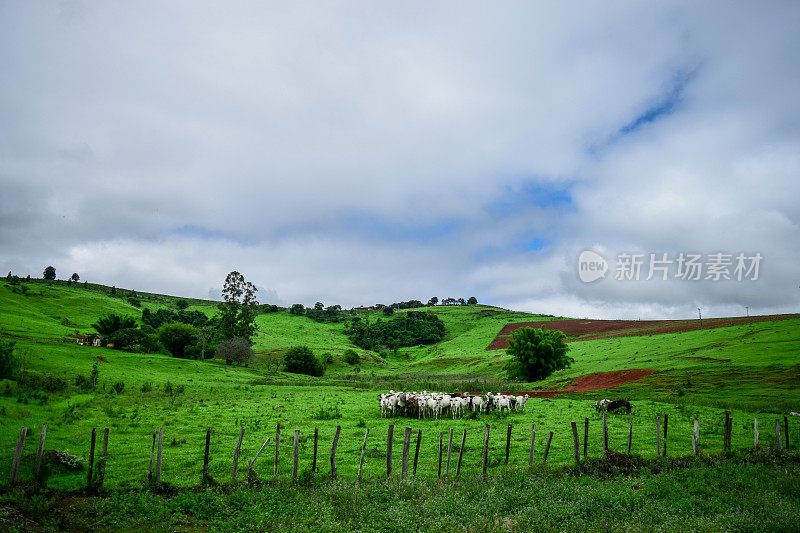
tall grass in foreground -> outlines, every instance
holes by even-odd
[[[223,486],[158,495],[142,488],[115,492],[104,498],[77,498],[64,494],[35,494],[18,489],[0,494],[0,503],[16,521],[17,527],[31,530],[61,528],[80,530],[146,529],[161,531],[180,529],[314,531],[442,531],[454,529],[476,531],[526,530],[741,531],[797,531],[800,526],[800,456],[759,450],[739,453],[730,458],[714,457],[643,461],[635,457],[615,461],[593,460],[581,467],[551,469],[543,465],[529,470],[512,470],[484,479],[469,475],[456,480],[388,480],[359,484],[342,480],[314,480],[306,475],[304,484],[258,482],[253,485]]]

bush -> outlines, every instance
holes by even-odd
[[[180,310],[184,310],[188,308],[189,304],[190,303],[186,300],[184,299],[180,299],[176,301],[176,307]]]
[[[141,301],[139,298],[133,297],[129,297],[127,300],[131,305],[138,308],[141,307]]]
[[[112,391],[117,394],[121,394],[124,390],[126,384],[122,381],[121,381],[114,383],[112,386]]]
[[[252,358],[253,354],[250,342],[244,338],[237,338],[220,342],[215,351],[215,358],[224,359],[227,365],[234,362],[237,364],[243,364],[247,365]]]
[[[114,344],[114,349],[122,349],[135,352],[146,353],[158,353],[162,348],[157,336],[153,334],[149,334],[140,329],[134,328],[124,328],[113,333],[108,337],[108,341]]]
[[[350,365],[354,365],[360,363],[360,358],[357,352],[351,349],[348,349],[344,352],[343,359],[344,362]]]
[[[143,383],[140,388],[140,392],[144,393],[148,393],[152,391],[153,387],[152,382],[147,381]]]
[[[564,341],[565,335],[560,331],[526,327],[515,330],[510,338],[507,353],[513,358],[505,366],[509,379],[523,379],[527,381],[537,381],[545,378],[557,370],[568,368],[574,360],[567,355],[569,348]]]
[[[12,341],[7,341],[0,339],[0,379],[10,379],[14,377],[20,365],[13,353],[15,343]]]
[[[179,322],[173,322],[161,326],[158,330],[158,337],[161,342],[174,357],[184,357],[184,351],[187,346],[196,342],[198,338],[198,330],[193,326]]]
[[[67,381],[60,377],[54,376],[48,376],[42,375],[32,372],[27,372],[22,376],[21,376],[18,382],[20,386],[30,390],[43,390],[50,393],[63,391],[68,386]]]
[[[329,407],[322,406],[312,415],[312,419],[319,420],[330,420],[342,418],[342,413],[337,405],[333,405]]]
[[[102,335],[108,336],[121,329],[135,328],[136,324],[135,318],[130,316],[123,316],[112,313],[99,318],[92,326],[96,331]]]
[[[324,373],[324,366],[314,355],[312,351],[306,346],[294,346],[286,351],[284,355],[284,363],[285,367],[288,372],[304,374],[315,376],[322,376]]]

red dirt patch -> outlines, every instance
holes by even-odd
[[[97,356],[97,359],[102,362],[107,363],[109,362],[104,358],[101,356]]]
[[[581,376],[577,378],[563,390],[551,391],[528,391],[514,394],[520,395],[527,394],[532,397],[552,397],[558,394],[575,393],[582,393],[600,390],[612,389],[622,384],[638,380],[655,372],[653,369],[630,369],[617,371],[593,373]]]
[[[713,362],[728,363],[732,361],[729,359],[723,359],[704,357],[694,357],[688,356],[683,358],[688,359],[692,359]]]
[[[487,346],[486,350],[507,349],[510,336],[515,330],[525,327],[544,327],[545,329],[563,331],[567,336],[579,338],[566,339],[568,342],[599,339],[603,338],[671,333],[708,329],[761,322],[787,319],[800,318],[798,314],[774,315],[696,320],[685,320],[681,321],[667,320],[634,321],[614,320],[561,320],[515,323],[508,324],[502,328],[495,339]]]

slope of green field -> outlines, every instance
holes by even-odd
[[[502,473],[506,425],[514,423],[509,468],[527,466],[532,424],[536,424],[537,457],[541,457],[549,430],[555,434],[548,462],[564,465],[572,460],[570,421],[590,420],[589,455],[601,449],[600,417],[591,406],[599,397],[626,397],[634,403],[634,453],[655,456],[654,416],[670,414],[670,454],[689,454],[692,420],[701,418],[701,446],[710,453],[721,449],[721,409],[729,409],[736,423],[733,440],[735,448],[752,445],[752,419],[758,415],[767,428],[788,411],[800,411],[800,322],[797,318],[710,330],[639,337],[622,337],[570,343],[575,364],[538,384],[511,383],[503,380],[504,351],[484,349],[506,323],[548,318],[481,306],[431,308],[446,324],[447,338],[436,345],[406,348],[382,358],[361,349],[360,374],[339,359],[349,343],[341,324],[321,324],[283,312],[259,315],[255,348],[259,355],[250,367],[227,366],[217,361],[202,362],[73,345],[51,341],[77,330],[86,331],[100,315],[111,311],[139,316],[140,310],[102,292],[40,283],[27,297],[0,286],[0,333],[15,340],[26,371],[73,381],[77,374],[88,375],[96,361],[100,370],[99,389],[86,393],[71,385],[64,391],[51,393],[27,389],[7,380],[0,383],[0,476],[6,476],[20,425],[31,428],[20,475],[30,477],[39,425],[48,423],[47,448],[87,455],[90,428],[111,428],[108,486],[117,487],[139,482],[146,476],[153,426],[164,426],[164,480],[185,487],[198,481],[206,426],[213,426],[211,472],[217,479],[229,479],[232,452],[241,428],[246,428],[241,456],[251,459],[268,436],[275,437],[275,423],[282,424],[280,476],[289,476],[292,432],[299,429],[301,471],[310,468],[313,430],[319,427],[321,473],[329,472],[325,458],[337,424],[343,427],[338,450],[339,473],[348,479],[355,477],[364,431],[370,429],[364,476],[372,480],[384,475],[387,426],[395,423],[394,448],[401,451],[404,425],[423,431],[419,468],[421,475],[435,476],[439,433],[454,429],[457,446],[462,430],[468,431],[462,469],[467,472],[479,471],[484,424],[491,425],[490,473]],[[654,374],[609,391],[531,399],[525,413],[480,415],[474,419],[406,420],[380,418],[376,394],[387,389],[475,388],[498,390],[560,389],[580,375],[633,368],[655,369]],[[280,351],[296,344],[308,344],[318,353],[330,352],[335,360],[322,379],[277,372],[267,364],[280,357]],[[629,417],[610,416],[609,443],[614,451],[626,450]],[[86,473],[53,472],[49,485],[64,488],[77,487]],[[255,466],[258,474],[267,478],[271,472],[271,451]],[[195,302],[191,308],[214,314],[211,302]],[[774,444],[775,432],[763,429],[761,441]],[[112,384],[125,382],[122,394],[111,393]],[[796,440],[799,426],[792,418],[790,430]],[[246,461],[240,461],[240,476],[246,476]],[[151,392],[141,389],[144,383],[153,383]],[[76,325],[61,325],[65,318]]]

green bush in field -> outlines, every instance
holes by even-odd
[[[14,356],[13,352],[15,344],[13,341],[0,340],[0,379],[11,379],[16,373],[20,365],[18,360]]]
[[[184,357],[184,352],[187,346],[195,343],[198,338],[198,332],[196,328],[188,324],[177,322],[173,322],[161,326],[158,330],[158,337],[161,342],[174,357]]]
[[[350,365],[354,365],[360,363],[360,358],[357,352],[351,349],[346,349],[343,355],[343,361]]]
[[[284,363],[285,367],[288,372],[304,374],[315,376],[322,376],[324,373],[324,365],[318,360],[308,346],[295,346],[288,349],[284,355]]]
[[[123,316],[111,313],[98,319],[96,323],[92,324],[92,327],[102,335],[108,336],[121,329],[134,328],[136,325],[136,321],[134,317],[128,316]]]
[[[565,335],[560,331],[526,327],[515,330],[509,342],[508,354],[512,356],[512,360],[506,364],[505,369],[510,379],[522,379],[528,381],[537,381],[545,378],[557,370],[569,368],[574,360],[567,355],[569,348],[564,341]]]
[[[132,328],[124,328],[113,333],[108,337],[108,341],[114,344],[114,349],[120,349],[142,353],[157,353],[161,351],[162,347],[157,335],[143,331],[142,329]]]
[[[242,364],[248,365],[253,356],[253,352],[250,342],[244,338],[237,338],[220,342],[217,346],[214,357],[225,360],[226,364],[236,363],[237,365]]]

